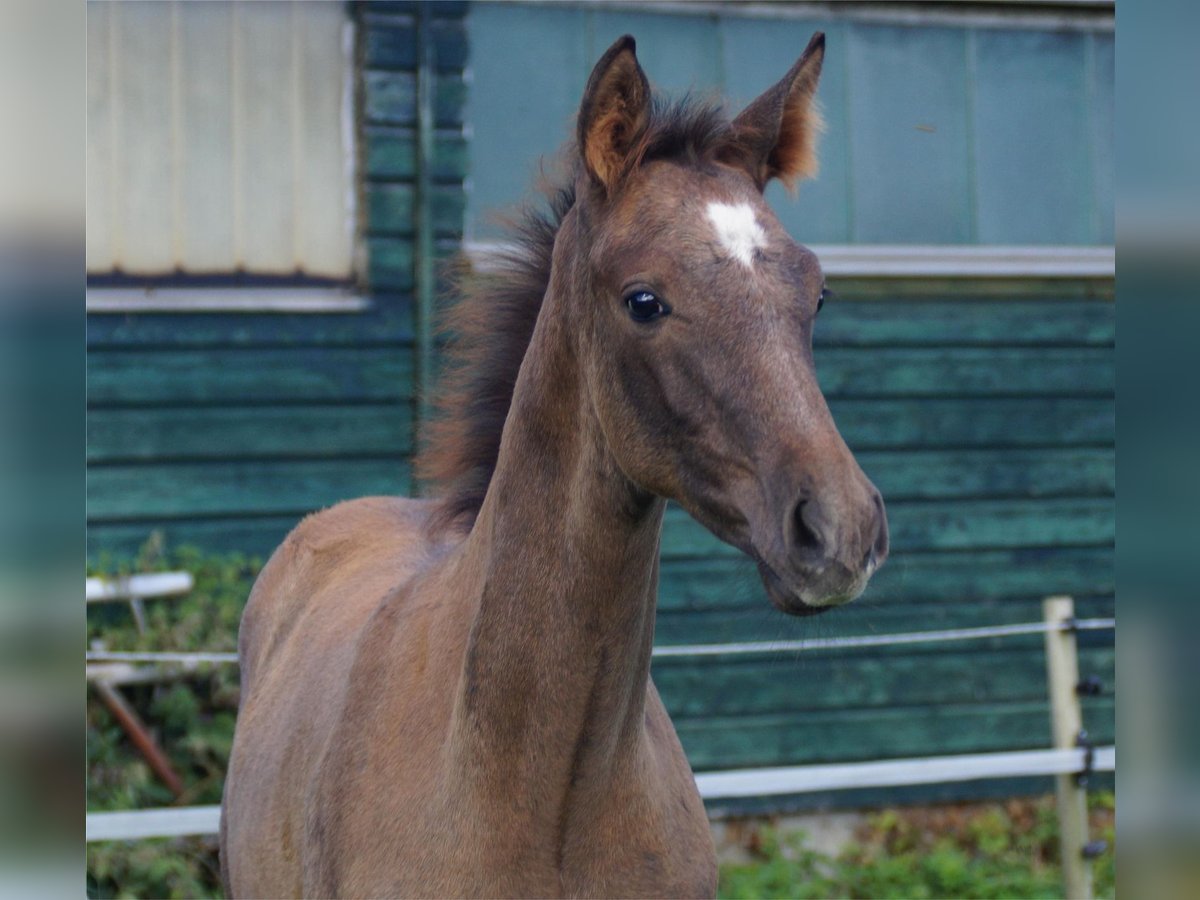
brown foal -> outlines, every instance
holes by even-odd
[[[220,846],[227,885],[235,896],[401,897],[713,896],[717,869],[705,811],[675,732],[649,677],[664,504],[673,499],[705,526],[755,559],[772,602],[787,613],[808,614],[854,599],[888,551],[884,505],[835,429],[814,374],[810,336],[824,286],[818,261],[790,238],[762,199],[766,182],[812,175],[818,119],[813,104],[825,43],[817,34],[791,71],[731,122],[712,107],[653,99],[630,37],[617,41],[599,61],[585,89],[566,177],[545,215],[530,214],[503,269],[469,286],[453,320],[458,363],[423,470],[443,489],[439,500],[371,498],[345,503],[304,519],[271,558],[250,596],[241,629],[242,701],[225,792]]]

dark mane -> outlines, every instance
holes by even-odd
[[[445,371],[436,404],[438,414],[430,426],[417,459],[417,474],[441,496],[435,516],[438,525],[471,524],[482,503],[497,462],[502,430],[508,414],[519,368],[525,356],[549,281],[553,249],[560,225],[574,204],[578,153],[573,143],[562,152],[564,177],[541,188],[548,203],[542,208],[529,204],[511,221],[504,250],[488,261],[487,272],[476,272],[463,260],[453,287],[457,296],[441,327],[447,338]],[[633,158],[638,162],[671,158],[691,165],[710,161],[729,134],[729,121],[718,105],[687,98],[668,103],[656,97],[651,107],[650,119]]]

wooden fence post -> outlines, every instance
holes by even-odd
[[[1082,712],[1077,690],[1079,679],[1076,636],[1074,630],[1055,628],[1045,632],[1045,641],[1052,734],[1055,748],[1071,748],[1077,746],[1082,732]],[[1084,856],[1084,848],[1088,841],[1088,816],[1086,787],[1080,784],[1073,773],[1056,775],[1056,795],[1060,834],[1060,850],[1066,899],[1071,900],[1091,900],[1093,893],[1091,864]],[[1057,595],[1043,600],[1044,621],[1049,625],[1058,626],[1074,619],[1073,598]]]

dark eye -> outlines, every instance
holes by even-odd
[[[835,296],[831,290],[826,286],[823,285],[818,298],[817,307],[817,313],[821,311],[827,300],[831,299]]]
[[[648,322],[670,313],[670,308],[653,293],[645,290],[637,290],[627,296],[625,302],[632,318],[638,322]]]

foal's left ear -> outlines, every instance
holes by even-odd
[[[814,99],[824,58],[825,35],[817,31],[800,58],[786,75],[743,110],[732,123],[733,136],[720,154],[721,160],[745,168],[762,190],[772,178],[780,178],[791,190],[798,179],[811,177],[817,173],[816,139],[825,126]]]
[[[625,35],[616,41],[596,64],[585,89],[578,117],[578,144],[586,167],[591,177],[610,193],[631,164],[630,156],[648,121],[651,94],[648,81],[636,58],[636,45],[633,36]]]

